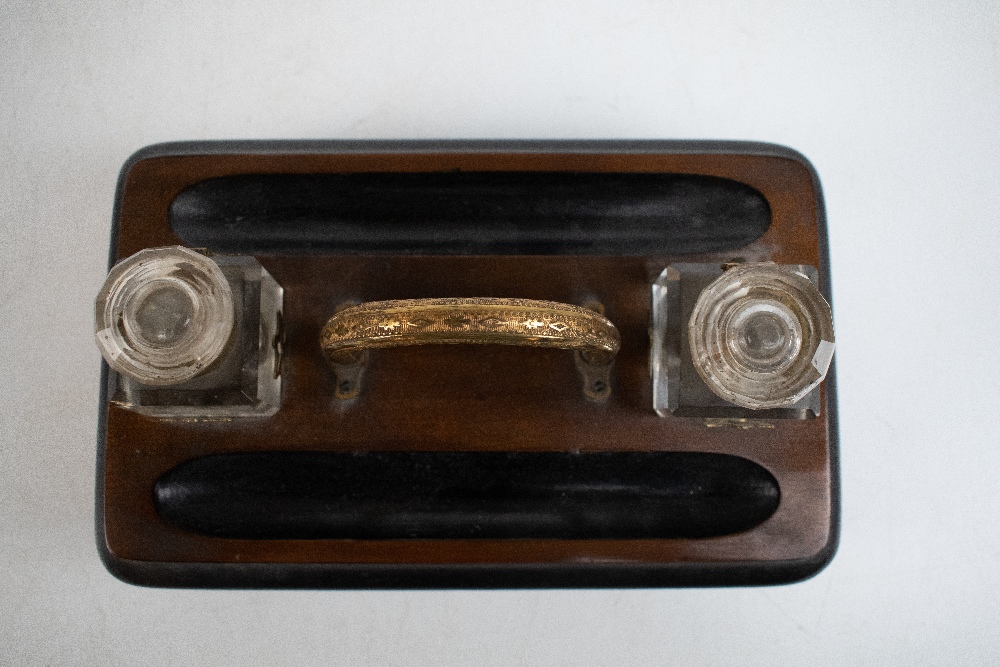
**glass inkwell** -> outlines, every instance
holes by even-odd
[[[815,418],[820,414],[820,384],[825,377],[835,348],[831,309],[818,288],[817,269],[804,265],[782,265],[767,263],[702,264],[677,264],[667,267],[653,284],[650,371],[653,381],[653,407],[658,414],[710,418]]]
[[[178,245],[143,250],[114,265],[97,297],[95,308],[95,335],[98,346],[111,370],[109,393],[112,403],[146,415],[161,418],[223,418],[272,415],[279,409],[283,290],[255,258],[244,256],[207,255]]]

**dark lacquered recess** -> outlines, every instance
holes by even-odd
[[[781,495],[775,478],[762,467],[741,457],[720,454],[663,452],[587,453],[372,452],[354,455],[325,452],[262,452],[221,454],[188,461],[161,476],[153,489],[159,513],[172,522],[194,532],[230,538],[279,539],[647,539],[712,537],[748,530],[774,514]]]
[[[186,244],[220,252],[269,253],[527,255],[654,255],[729,250],[745,246],[760,237],[769,227],[772,215],[766,199],[758,190],[731,179],[682,174],[556,172],[449,172],[415,173],[299,174],[246,174],[209,179],[187,187],[170,204],[170,226]]]

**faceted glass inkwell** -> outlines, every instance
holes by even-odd
[[[651,368],[654,385],[654,407],[660,415],[669,412],[679,416],[726,417],[808,418],[819,415],[819,384],[825,377],[835,348],[831,309],[816,287],[817,271],[805,265],[779,265],[772,263],[749,263],[723,266],[711,264],[679,264],[666,268],[653,286],[653,318]]]
[[[96,341],[111,370],[109,394],[113,403],[155,417],[230,417],[274,414],[278,408],[280,397],[281,314],[283,290],[252,256],[210,256],[179,246],[143,250],[114,266],[96,300]]]

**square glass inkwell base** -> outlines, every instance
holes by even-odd
[[[114,266],[97,300],[97,341],[111,368],[109,394],[112,403],[145,415],[161,418],[222,418],[272,415],[279,409],[281,388],[282,305],[283,290],[255,258],[244,256],[209,256],[179,246],[144,250]]]
[[[811,266],[767,263],[739,264],[677,263],[664,269],[652,286],[652,317],[650,363],[654,409],[661,416],[751,419],[810,419],[820,415],[821,398],[819,384],[824,378],[833,353],[833,335],[830,308],[818,290],[818,272]]]

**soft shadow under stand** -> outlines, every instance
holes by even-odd
[[[179,245],[219,254],[253,256],[284,290],[278,411],[266,416],[180,417],[141,413],[114,399],[116,373],[104,369],[98,442],[97,531],[102,560],[116,577],[142,585],[197,587],[611,587],[748,585],[790,582],[812,575],[833,558],[838,528],[836,409],[833,372],[797,409],[756,411],[697,397],[696,377],[682,363],[674,369],[693,402],[655,410],[650,365],[653,286],[669,265],[723,267],[752,261],[806,266],[828,301],[830,285],[822,194],[814,170],[799,153],[774,145],[728,142],[297,142],[185,142],[147,147],[125,163],[118,186],[110,254],[111,265],[143,249]],[[362,369],[350,376],[332,369],[319,344],[325,322],[345,305],[388,300],[475,297],[543,300],[601,309],[620,332],[621,346],[605,381],[589,377],[572,351],[494,345],[432,345],[370,350]]]

